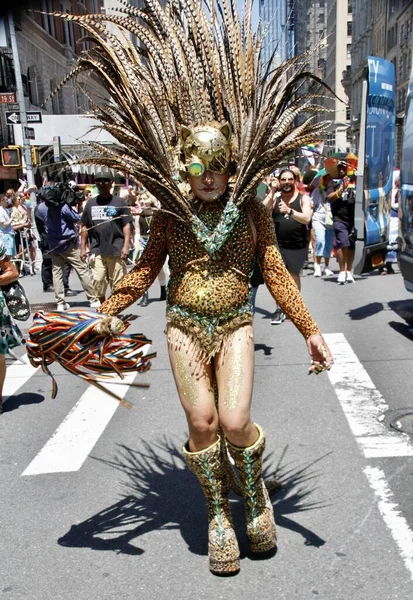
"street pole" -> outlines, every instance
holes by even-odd
[[[32,161],[31,146],[26,134],[27,128],[27,117],[24,96],[21,71],[13,16],[11,12],[8,12],[8,19],[9,29],[11,44],[16,82],[16,92],[17,102],[19,106],[20,118],[22,130],[22,137],[23,149],[26,167],[27,181],[29,188],[34,186],[33,164]],[[32,189],[30,193],[31,215],[32,225],[35,226],[34,217],[34,210],[36,206],[36,195]]]

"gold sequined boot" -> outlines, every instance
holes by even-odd
[[[220,575],[235,573],[240,570],[239,551],[237,539],[233,528],[229,504],[228,494],[229,490],[222,461],[220,437],[214,444],[204,450],[196,452],[191,452],[184,446],[183,451],[185,460],[189,468],[198,478],[202,487],[207,500],[209,529],[208,540],[209,568],[212,572]]]
[[[255,424],[259,435],[257,441],[251,446],[244,448],[236,447],[227,441],[229,451],[234,460],[240,476],[245,504],[247,533],[251,551],[257,553],[266,552],[276,548],[277,542],[276,529],[272,505],[266,487],[262,478],[262,458],[265,446],[265,435],[261,427]]]

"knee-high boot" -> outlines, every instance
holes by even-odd
[[[196,452],[190,452],[186,446],[182,449],[188,467],[197,477],[203,489],[208,505],[208,542],[209,568],[213,573],[222,574],[236,573],[240,568],[238,542],[233,527],[230,511],[228,495],[229,491],[222,462],[220,437],[214,444],[204,450]]]
[[[255,424],[259,435],[257,441],[251,446],[244,448],[236,447],[227,441],[229,451],[234,460],[240,476],[245,504],[247,534],[251,551],[256,553],[265,552],[276,548],[277,544],[276,530],[273,509],[266,487],[262,478],[262,458],[265,446],[265,435],[261,427]]]

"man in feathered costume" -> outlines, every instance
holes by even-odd
[[[126,4],[113,15],[58,15],[82,26],[96,45],[81,56],[70,78],[87,69],[93,72],[105,86],[111,99],[94,110],[103,127],[120,142],[116,149],[92,143],[95,154],[88,162],[113,168],[141,182],[162,204],[152,223],[149,243],[135,267],[129,272],[98,311],[109,316],[98,328],[102,335],[115,335],[123,325],[115,316],[138,299],[149,288],[169,255],[170,276],[167,301],[167,337],[171,366],[189,429],[189,439],[182,450],[187,464],[200,481],[208,503],[210,571],[219,574],[235,573],[240,569],[239,549],[231,518],[228,496],[230,488],[238,484],[245,502],[247,534],[252,552],[261,553],[276,549],[276,532],[273,510],[262,475],[262,459],[266,437],[261,427],[250,420],[254,364],[253,317],[249,280],[256,258],[259,262],[268,290],[305,338],[312,362],[309,370],[317,373],[330,368],[332,357],[279,254],[271,219],[264,206],[256,200],[256,187],[289,151],[318,140],[326,125],[312,118],[320,110],[316,96],[299,97],[300,82],[309,76],[295,59],[273,71],[261,64],[261,38],[251,30],[251,2],[247,2],[243,19],[239,18],[235,4],[229,0],[168,0],[162,4],[157,0],[147,0],[141,10]],[[121,36],[112,35],[103,23],[117,24]],[[297,115],[303,111],[309,116],[300,126],[295,125]],[[134,45],[128,36],[131,32],[140,42]],[[228,454],[233,458],[238,476],[232,469]],[[182,182],[186,182],[189,192],[184,194]]]

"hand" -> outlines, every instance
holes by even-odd
[[[291,209],[290,208],[283,200],[280,200],[279,205],[279,209],[280,213],[284,214],[289,214]]]
[[[100,321],[93,329],[93,332],[104,336],[115,337],[121,333],[125,328],[123,321],[116,317],[110,316]]]
[[[270,186],[271,192],[275,193],[279,188],[279,182],[278,178],[274,177],[270,179]]]
[[[87,257],[87,253],[86,249],[81,249],[80,252],[80,259],[84,262],[85,262]]]
[[[124,246],[121,251],[121,258],[124,260],[126,260],[129,254],[129,248]]]
[[[318,374],[325,370],[330,370],[333,363],[332,355],[326,343],[320,334],[312,334],[307,340],[307,346],[311,359],[311,364],[309,368],[309,374],[313,373]]]

